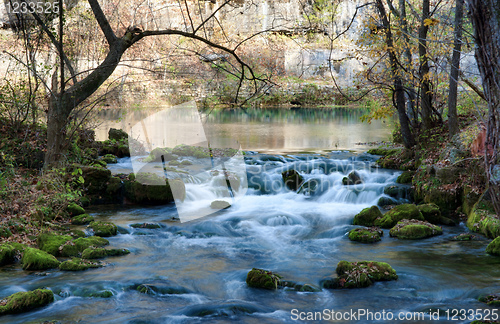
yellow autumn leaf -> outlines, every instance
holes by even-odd
[[[439,20],[434,18],[429,18],[424,20],[424,26],[433,26],[438,24],[439,22]]]

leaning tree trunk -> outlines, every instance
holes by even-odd
[[[458,80],[460,68],[460,54],[462,42],[463,9],[464,0],[456,0],[454,33],[454,46],[451,64],[449,87],[450,86],[448,102],[448,120],[449,134],[450,138],[457,134],[459,130],[457,111]]]
[[[485,95],[488,102],[489,115],[488,113],[487,137],[485,148],[485,164],[491,198],[495,209],[498,216],[500,216],[500,158],[499,154],[500,130],[500,0],[468,0],[469,8],[469,13],[474,29],[474,33],[476,45],[476,51],[475,55],[482,80]]]
[[[419,43],[418,47],[420,64],[420,81],[421,103],[422,122],[425,129],[429,129],[432,128],[432,95],[430,85],[430,75],[429,60],[427,50],[427,36],[429,27],[427,20],[430,16],[430,5],[429,0],[423,0],[422,7],[421,25],[419,31]]]

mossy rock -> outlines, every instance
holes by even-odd
[[[400,221],[404,219],[414,219],[423,221],[424,217],[418,209],[416,205],[412,204],[402,204],[404,205],[399,205],[395,207],[383,215],[383,217],[375,220],[374,225],[384,228],[391,228],[397,224]]]
[[[440,207],[433,203],[429,203],[431,204],[425,204],[419,205],[417,206],[419,210],[422,214],[425,220],[430,223],[435,224],[449,225],[450,226],[456,225],[454,221],[446,217],[442,216],[439,208]]]
[[[322,289],[311,284],[298,284],[294,287],[296,291],[303,292],[320,292],[321,290]]]
[[[281,276],[272,272],[261,269],[253,268],[247,275],[246,282],[249,287],[260,288],[271,290],[274,290],[278,288]]]
[[[98,221],[94,221],[89,224],[89,227],[94,231],[94,235],[102,237],[108,237],[112,236],[117,235],[117,227],[115,224],[107,222]]]
[[[402,149],[400,148],[374,148],[367,151],[367,153],[374,155],[387,156],[396,154],[401,152]]]
[[[126,249],[108,249],[92,247],[89,247],[82,252],[82,258],[85,259],[98,259],[103,258],[109,256],[118,256],[125,255],[130,253],[130,251]]]
[[[21,262],[23,270],[44,270],[56,268],[59,266],[60,262],[52,255],[48,253],[38,249],[28,247],[24,250]]]
[[[493,241],[489,243],[486,249],[486,252],[492,255],[499,256],[500,256],[500,237],[498,237],[493,240]]]
[[[400,203],[398,201],[393,198],[389,197],[381,197],[377,202],[377,206],[378,206],[384,209],[391,209],[385,207],[397,205]]]
[[[327,280],[322,283],[323,287],[331,289],[348,288],[362,288],[370,286],[376,281],[382,281],[397,280],[398,277],[395,270],[388,264],[383,262],[367,261],[354,262],[340,261],[337,266],[336,272],[338,277],[333,279]]]
[[[295,191],[299,189],[301,185],[304,181],[304,179],[297,171],[292,169],[293,170],[289,170],[282,173],[282,177],[286,187],[290,190]]]
[[[94,221],[94,217],[87,214],[82,214],[71,219],[71,223],[74,225],[86,225]]]
[[[182,163],[176,160],[173,160],[169,162],[168,165],[171,166],[180,166],[181,164]]]
[[[89,294],[88,297],[99,298],[109,298],[113,296],[114,295],[112,291],[108,290],[104,290],[104,291],[97,292]]]
[[[383,236],[383,231],[377,228],[373,227],[374,228],[358,228],[354,229],[349,232],[348,237],[351,241],[355,241],[363,243],[372,243],[377,242],[381,240],[381,236]]]
[[[124,139],[128,139],[128,134],[124,131],[120,129],[110,128],[108,132],[108,139],[118,141]]]
[[[4,238],[8,238],[8,237],[12,236],[12,233],[8,226],[0,225],[0,237]]]
[[[439,187],[433,187],[423,191],[423,203],[432,203],[436,204],[439,208],[443,216],[448,217],[454,216],[456,210],[461,204],[460,200],[460,196],[457,192]],[[419,196],[421,196],[423,189],[419,189],[420,193]]]
[[[102,157],[102,160],[108,164],[116,164],[118,161],[116,156],[112,154],[107,154]]]
[[[134,289],[141,293],[151,295],[155,295],[159,294],[166,295],[174,295],[187,294],[191,292],[186,288],[172,285],[167,282],[158,282],[154,281],[156,282],[141,284]]]
[[[150,223],[137,223],[129,225],[133,228],[138,228],[155,229],[160,228],[162,227],[158,224]]]
[[[78,258],[74,258],[63,262],[59,265],[59,269],[65,271],[81,271],[86,270],[90,268],[99,268],[104,266],[99,262],[95,262]]]
[[[229,202],[221,200],[214,200],[216,201],[212,201],[210,205],[210,208],[219,210],[220,209],[225,209],[230,207],[231,205]]]
[[[15,262],[16,251],[18,251],[10,244],[8,243],[4,243],[0,245],[0,266],[13,263]]]
[[[411,220],[406,219],[397,223],[390,231],[390,236],[399,238],[400,239],[421,239],[433,236],[440,235],[443,233],[441,227],[437,226],[425,221]]]
[[[107,189],[107,184],[111,177],[111,171],[107,169],[98,167],[83,166],[79,168],[81,168],[85,186],[87,189],[87,193],[91,195],[96,194],[102,194]]]
[[[149,156],[145,158],[142,162],[148,163],[149,162],[162,162],[162,155],[163,157],[163,161],[168,162],[166,161],[171,161],[176,159],[175,155],[171,153],[171,149],[167,148],[159,148],[159,147],[154,149],[150,152]]]
[[[497,216],[490,201],[487,193],[482,196],[474,206],[468,218],[467,223],[467,227],[471,230],[475,232],[481,233],[489,238],[494,239],[500,236],[500,220]]]
[[[397,178],[396,182],[402,184],[411,184],[413,177],[415,173],[411,171],[405,171]]]
[[[81,251],[78,248],[73,241],[69,241],[65,243],[59,248],[59,254],[64,257],[70,257],[79,255]]]
[[[159,205],[160,204],[167,204],[174,201],[174,196],[173,191],[182,201],[185,196],[185,185],[180,179],[166,179],[155,174],[142,172],[136,175],[134,180],[124,180],[124,190],[125,198],[132,203],[149,204]]]
[[[188,160],[183,160],[182,162],[181,160],[181,165],[185,166],[189,166],[194,164],[190,161]]]
[[[348,176],[343,178],[342,180],[342,184],[345,185],[351,185],[362,184],[363,182],[362,178],[361,177],[357,171],[353,171],[349,173]]]
[[[101,237],[93,236],[91,237],[81,238],[75,239],[72,243],[76,246],[78,251],[82,252],[86,249],[92,246],[97,247],[101,247],[105,246],[109,244],[109,241]]]
[[[53,302],[54,300],[53,292],[47,289],[37,289],[33,291],[19,292],[11,295],[1,300],[0,301],[0,315],[21,313],[45,306]]]
[[[37,240],[37,244],[40,249],[52,255],[56,256],[60,255],[60,247],[74,238],[68,235],[59,235],[51,233],[43,233],[38,236]]]
[[[383,217],[382,213],[381,212],[377,206],[372,206],[364,209],[356,215],[354,216],[353,225],[370,226],[372,226],[377,218]]]
[[[493,294],[489,295],[484,295],[479,297],[478,300],[479,301],[483,303],[485,303],[489,306],[498,307],[500,307],[500,296],[498,295]]]
[[[478,240],[478,238],[476,235],[469,233],[464,233],[457,235],[452,238],[451,237],[451,241],[471,241]]]

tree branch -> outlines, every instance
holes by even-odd
[[[109,45],[112,45],[117,39],[117,38],[107,19],[100,6],[97,0],[88,0],[88,2],[100,27],[104,34],[107,41]]]

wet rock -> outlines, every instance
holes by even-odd
[[[436,204],[432,203],[428,204],[425,204],[417,206],[419,210],[422,214],[425,220],[430,223],[435,224],[439,224],[452,226],[456,224],[455,223],[454,221],[446,217],[442,216],[439,208]]]
[[[467,227],[471,230],[475,232],[481,233],[489,238],[493,239],[500,236],[500,221],[497,217],[490,199],[488,191],[481,196],[481,197],[472,209],[467,221]]]
[[[499,256],[500,256],[500,237],[496,237],[491,243],[489,243],[486,249],[486,252],[492,255]]]
[[[362,184],[363,182],[362,178],[361,177],[357,171],[353,171],[349,173],[348,176],[343,178],[342,180],[342,184],[345,185],[351,185]]]
[[[370,228],[358,228],[354,229],[349,232],[348,237],[351,241],[355,241],[363,243],[373,243],[381,240],[381,236],[383,236],[383,231],[378,228],[374,227]]]
[[[84,177],[84,183],[87,190],[87,194],[93,195],[94,194],[100,194],[106,191],[108,181],[111,177],[111,171],[107,169],[99,167],[81,166],[82,174],[83,179]]]
[[[292,169],[293,170],[289,170],[282,173],[282,177],[286,187],[290,190],[295,191],[299,189],[301,185],[304,181],[304,179],[297,171]]]
[[[130,253],[130,251],[126,249],[108,249],[92,247],[89,247],[82,252],[82,258],[85,259],[96,259],[103,258],[109,256],[119,256],[126,255]]]
[[[5,298],[0,301],[0,315],[21,313],[25,312],[41,307],[48,305],[54,301],[54,297],[52,291],[45,289],[37,289],[33,291],[21,292],[16,293]]]
[[[380,197],[376,205],[384,209],[391,209],[385,207],[397,205],[400,203],[398,201],[393,198],[389,197]]]
[[[94,231],[94,235],[102,237],[108,237],[112,236],[117,235],[117,227],[115,224],[107,222],[97,221],[93,221],[95,222],[91,222],[88,226]]]
[[[38,249],[28,247],[24,250],[21,262],[23,270],[44,270],[56,268],[59,266],[60,262],[52,255],[48,253]]]
[[[492,295],[484,295],[479,297],[478,300],[479,301],[485,303],[489,306],[498,307],[500,307],[500,296],[495,294],[490,294]]]
[[[320,180],[318,179],[309,179],[303,183],[298,191],[298,193],[303,194],[307,196],[312,196],[320,193],[320,191],[323,191],[320,185]]]
[[[116,140],[118,141],[124,139],[128,139],[128,134],[124,131],[120,129],[110,128],[110,129],[108,132],[108,139],[112,140]]]
[[[101,247],[105,246],[109,244],[109,241],[101,237],[93,236],[92,237],[80,238],[74,240],[73,243],[76,247],[79,252],[82,252],[87,248],[92,246],[97,247]]]
[[[116,164],[118,161],[116,156],[112,154],[107,154],[102,157],[102,160],[108,164]]]
[[[109,290],[105,290],[103,291],[91,293],[87,296],[89,297],[98,298],[109,298],[113,296],[114,295],[112,291]]]
[[[437,235],[441,235],[443,232],[441,227],[431,224],[425,221],[411,220],[406,219],[397,223],[390,231],[390,237],[396,237],[400,239],[421,239]]]
[[[229,202],[221,200],[216,200],[211,202],[210,208],[215,209],[225,209],[230,207],[232,205]]]
[[[320,292],[321,290],[322,289],[311,284],[304,284],[302,285],[298,284],[296,285],[295,286],[295,290],[301,292]]]
[[[456,190],[449,190],[443,187],[433,187],[426,189],[421,186],[416,188],[415,201],[422,201],[425,203],[435,203],[439,208],[443,216],[448,217],[455,215],[456,209],[461,206],[460,197]]]
[[[52,233],[41,233],[37,238],[37,244],[40,249],[54,256],[60,256],[60,247],[70,240],[74,239],[69,235],[59,235]]]
[[[385,194],[393,198],[398,200],[400,199],[413,200],[413,190],[411,186],[399,184],[400,185],[390,185],[384,188],[384,194]]]
[[[65,271],[81,271],[86,270],[90,268],[96,268],[103,267],[103,264],[99,262],[96,262],[85,260],[78,258],[74,258],[63,262],[59,265],[59,269]]]
[[[388,264],[383,262],[366,261],[354,262],[340,261],[337,266],[336,272],[338,277],[324,281],[322,284],[324,288],[332,289],[349,288],[362,288],[370,286],[376,281],[382,281],[397,280],[398,277],[395,270]]]
[[[94,221],[94,217],[87,214],[82,214],[71,219],[71,223],[74,225],[86,225]]]
[[[84,208],[73,202],[69,204],[66,209],[70,217],[79,216],[77,215],[85,214],[85,212]]]
[[[135,289],[141,293],[151,295],[172,295],[187,294],[191,292],[183,287],[173,285],[169,282],[165,282],[155,281],[156,282],[142,284],[138,285]]]
[[[154,149],[150,152],[149,156],[142,160],[146,163],[151,162],[162,162],[162,157],[165,162],[174,160],[178,157],[170,152],[173,151],[169,148],[163,148],[158,147]]]
[[[452,238],[451,237],[451,241],[471,241],[478,240],[478,238],[476,235],[469,233],[464,233],[457,235]]]
[[[405,171],[397,178],[396,182],[402,184],[411,184],[413,177],[415,173],[411,171]]]
[[[16,250],[11,244],[7,243],[4,243],[0,245],[0,266],[13,263],[15,262]]]
[[[129,202],[136,203],[153,204],[158,205],[163,204],[167,204],[174,201],[174,197],[173,192],[180,196],[181,200],[185,197],[185,185],[181,180],[175,179],[166,179],[155,174],[142,172],[136,176],[124,181],[124,193],[125,197]]]
[[[129,225],[133,228],[138,228],[155,229],[160,228],[162,227],[158,224],[150,223],[137,223]]]
[[[384,228],[391,228],[397,224],[400,221],[404,219],[414,219],[423,221],[424,217],[418,209],[416,205],[412,204],[405,204],[396,206],[385,214],[384,214],[382,218],[375,219],[374,225]]]
[[[353,225],[372,226],[377,218],[379,218],[383,216],[381,212],[377,206],[372,206],[362,210],[361,212],[354,216]]]
[[[281,276],[270,271],[254,268],[247,274],[246,282],[249,287],[260,288],[274,290],[278,288]]]

